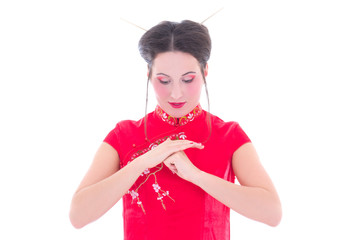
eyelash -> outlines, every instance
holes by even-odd
[[[160,83],[166,85],[170,83],[170,81],[164,81],[159,79]]]
[[[191,78],[193,79],[183,80],[183,82],[187,83],[191,83],[194,79],[195,78]]]
[[[170,80],[166,81],[164,81],[160,79],[159,78],[160,83],[164,85],[166,85],[170,83]],[[192,82],[194,79],[193,77],[192,79],[184,80],[182,81],[188,84]]]

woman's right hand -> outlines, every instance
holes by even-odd
[[[168,139],[151,150],[143,155],[141,157],[146,168],[152,168],[163,162],[165,160],[170,156],[175,153],[190,148],[195,148],[202,149],[205,147],[200,143],[199,143],[187,140],[172,140]]]

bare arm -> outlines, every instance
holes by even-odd
[[[93,162],[88,171],[74,195],[72,200],[70,212],[70,218],[71,222],[75,228],[81,228],[91,222],[99,218],[115,205],[130,188],[135,182],[140,175],[147,168],[151,168],[164,161],[167,157],[175,152],[181,151],[185,149],[193,147],[202,149],[204,147],[200,144],[185,140],[179,140],[175,141],[167,140],[154,149],[135,159],[124,167],[119,170],[119,156],[115,149],[106,143],[102,143],[95,156]]]
[[[146,169],[138,158],[126,166],[119,170],[119,159],[118,154],[115,149],[106,143],[102,143],[95,156],[92,164],[73,197],[70,213],[70,220],[74,227],[80,228],[97,219],[100,217],[116,204],[134,183],[141,173]]]
[[[235,174],[241,185],[234,184],[216,176],[204,172],[196,168],[186,156],[185,153],[177,153],[169,157],[164,163],[181,177],[191,182],[200,187],[210,195],[230,208],[248,218],[273,226],[278,225],[281,219],[282,212],[279,198],[271,180],[261,164],[252,143],[247,143],[240,147],[233,155],[232,164]],[[170,162],[174,163],[172,166]]]

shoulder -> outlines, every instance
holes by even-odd
[[[211,114],[211,120],[212,134],[214,134],[214,137],[220,138],[228,142],[230,142],[234,144],[236,149],[237,148],[247,142],[251,142],[250,138],[248,136],[237,121],[225,121],[218,117],[218,116]]]
[[[122,120],[117,123],[112,131],[117,134],[124,134],[135,133],[133,132],[139,129],[142,129],[144,124],[144,118],[142,118],[138,120]]]
[[[118,143],[122,141],[121,140],[125,138],[129,138],[130,136],[134,136],[141,129],[143,129],[143,124],[144,118],[143,118],[139,120],[122,120],[117,123],[116,124],[108,134],[104,140],[109,143],[113,146]]]
[[[123,120],[117,123],[115,128],[122,131],[131,129],[132,130],[138,129],[139,128],[143,126],[143,122],[144,120],[143,118],[139,120]]]
[[[213,129],[219,131],[223,133],[230,133],[236,131],[242,130],[239,123],[236,121],[225,121],[219,117],[213,114],[210,114],[211,116],[212,121],[211,122]]]
[[[144,118],[138,120],[125,120],[119,121],[107,135],[104,139],[104,141],[114,148],[118,153],[120,159],[123,159],[125,154],[128,150],[133,148],[133,143],[140,139],[144,139],[144,128],[143,126],[144,122]]]

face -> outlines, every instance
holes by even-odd
[[[204,83],[199,63],[191,54],[175,51],[177,52],[167,52],[158,54],[153,62],[151,81],[156,95],[157,101],[161,108],[170,115],[178,118],[184,116],[194,109],[199,102],[203,83]],[[207,76],[207,66],[204,72]]]

